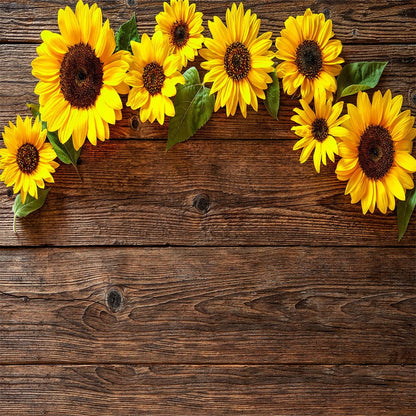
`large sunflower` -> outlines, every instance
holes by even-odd
[[[123,50],[113,54],[116,45],[113,31],[110,28],[108,19],[103,26],[101,9],[95,4],[90,7],[79,0],[76,6],[75,14],[68,6],[58,12],[58,23],[61,35],[44,30],[41,34],[43,42],[37,49],[39,56],[32,61],[32,74],[40,80],[34,91],[39,95],[40,111],[43,121],[47,122],[49,131],[58,131],[60,141],[64,143],[72,136],[75,149],[79,149],[87,137],[94,146],[98,139],[104,140],[109,138],[109,128],[108,123],[113,124],[121,118],[122,103],[118,93],[128,93],[128,87],[122,83],[129,65],[125,60],[128,54]]]
[[[156,17],[157,24],[154,30],[159,31],[166,35],[172,52],[179,55],[181,59],[181,65],[186,68],[188,61],[193,61],[202,45],[204,38],[202,33],[204,29],[202,25],[202,12],[195,12],[195,4],[189,5],[189,0],[171,0],[170,5],[164,1],[164,11],[159,13]]]
[[[134,109],[140,108],[140,118],[142,122],[148,120],[153,123],[156,118],[160,124],[164,123],[165,114],[171,117],[175,116],[175,110],[171,99],[169,97],[176,95],[176,84],[185,84],[185,78],[179,73],[180,65],[180,58],[176,55],[170,54],[170,47],[168,43],[164,41],[164,35],[159,31],[154,33],[151,40],[146,33],[142,35],[141,44],[132,40],[131,44],[133,55],[130,69],[125,82],[133,88],[129,91],[127,105]]]
[[[334,163],[334,155],[338,153],[338,144],[337,139],[343,137],[348,134],[348,130],[340,125],[350,117],[346,115],[339,117],[343,108],[343,102],[339,102],[332,106],[332,99],[327,101],[325,93],[319,90],[315,92],[314,104],[315,110],[314,112],[305,100],[300,100],[303,109],[295,108],[294,110],[297,114],[290,119],[300,125],[292,127],[296,135],[303,137],[294,144],[293,150],[303,149],[300,156],[300,162],[304,163],[314,151],[313,159],[315,168],[318,173],[320,172],[321,161],[325,166],[327,162],[327,156]]]
[[[13,186],[14,194],[20,191],[23,204],[28,194],[37,199],[38,197],[38,187],[44,189],[44,181],[49,182],[54,182],[52,175],[59,164],[54,161],[56,154],[50,143],[45,142],[47,131],[46,129],[42,130],[42,124],[37,117],[32,126],[32,118],[26,117],[24,123],[20,116],[17,116],[16,126],[11,122],[4,129],[2,135],[6,148],[0,149],[0,169],[3,169],[0,179],[8,186]]]
[[[389,89],[383,97],[380,91],[375,92],[371,103],[367,94],[362,92],[358,93],[357,106],[348,103],[348,112],[351,118],[343,125],[349,130],[349,134],[342,138],[342,143],[339,144],[339,154],[341,158],[335,171],[339,180],[349,180],[344,194],[351,194],[351,202],[355,203],[361,200],[362,210],[364,214],[368,211],[374,212],[376,205],[382,213],[386,213],[387,209],[394,210],[395,206],[395,197],[401,200],[405,200],[405,189],[412,189],[414,185],[411,173],[416,172],[416,161],[411,154],[412,146],[412,141],[416,135],[416,130],[413,126],[415,118],[410,115],[410,110],[400,112],[403,99],[401,95],[393,98]]]
[[[244,117],[247,115],[247,105],[251,105],[256,112],[258,108],[257,97],[264,99],[265,95],[264,91],[272,80],[268,73],[273,72],[273,53],[269,50],[271,46],[271,32],[265,33],[258,37],[260,26],[260,19],[248,9],[245,14],[242,2],[238,7],[233,3],[231,10],[227,8],[226,17],[226,27],[219,18],[215,16],[213,21],[208,22],[210,31],[213,37],[204,41],[207,49],[201,49],[200,54],[207,61],[201,63],[201,67],[209,71],[204,78],[204,82],[213,82],[211,94],[217,93],[214,110],[217,111],[221,107],[226,106],[227,116],[235,114],[238,104]]]
[[[335,92],[337,87],[335,77],[341,72],[341,64],[345,61],[339,57],[343,47],[339,40],[333,39],[332,23],[331,19],[325,20],[324,14],[313,14],[308,7],[303,16],[289,17],[285,22],[285,28],[281,32],[281,37],[276,38],[277,58],[284,61],[277,66],[276,70],[279,77],[283,78],[283,87],[285,92],[290,95],[294,94],[299,87],[303,99],[308,103],[313,99],[315,89],[325,89],[329,94]]]

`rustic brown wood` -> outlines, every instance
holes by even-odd
[[[0,249],[0,264],[4,265],[0,285],[0,363],[94,363],[113,362],[146,363],[284,363],[393,364],[416,363],[415,301],[416,289],[414,285],[416,249],[358,248],[293,248],[184,248],[144,249],[137,248],[45,249]]]
[[[416,406],[414,377],[416,368],[412,366],[200,366],[159,365],[145,366],[122,365],[86,365],[82,366],[14,366],[0,367],[0,407],[8,409],[9,416],[78,414],[87,415],[97,414],[104,415],[199,415],[309,415],[322,414],[378,416],[383,415],[413,416]]]
[[[38,97],[33,92],[37,81],[31,74],[31,62],[36,56],[36,45],[16,45],[2,44],[0,48],[0,60],[2,64],[0,68],[0,123],[1,129],[10,120],[15,121],[16,114],[29,115],[30,113],[25,103],[38,101]],[[293,108],[299,106],[298,100],[285,96],[282,92],[282,99],[278,123],[270,116],[261,102],[258,113],[251,109],[246,120],[240,114],[227,118],[223,109],[213,115],[212,119],[193,137],[205,139],[214,138],[234,139],[251,138],[262,139],[293,138],[294,136],[290,130],[291,125],[290,118],[293,114]],[[343,56],[346,62],[351,62],[367,60],[388,61],[389,63],[384,72],[381,81],[377,87],[384,91],[389,87],[394,95],[399,94],[403,95],[404,101],[403,109],[416,110],[416,85],[414,81],[416,77],[416,45],[386,45],[382,47],[370,45],[344,45]],[[125,108],[123,114],[123,120],[119,121],[111,130],[111,138],[156,138],[167,139],[167,122],[162,127],[157,123],[139,123],[138,112]],[[200,71],[202,77],[203,72],[199,66],[200,58],[196,64]],[[351,103],[356,98],[347,98]]]
[[[275,2],[267,0],[251,0],[243,2],[246,8],[251,8],[262,20],[262,31],[272,31],[274,37],[278,35],[284,24],[285,19],[292,15],[296,16],[304,13],[306,7],[311,7],[314,12],[322,12],[333,20],[336,35],[344,42],[359,43],[379,43],[416,42],[416,34],[414,30],[416,22],[416,8],[413,0],[385,0],[364,2],[360,0],[353,0],[346,2],[342,0],[327,0],[313,2],[305,0]],[[76,0],[56,0],[52,3],[45,0],[8,2],[8,0],[0,0],[0,42],[20,42],[24,41],[39,42],[41,31],[45,29],[56,31],[58,10],[68,5],[74,7]],[[102,8],[104,18],[109,18],[112,26],[115,30],[135,12],[138,17],[138,25],[140,32],[148,32],[153,33],[155,22],[155,15],[163,9],[163,1],[141,0],[100,0],[98,5]],[[216,15],[224,19],[226,8],[232,5],[221,0],[212,1],[196,1],[198,10],[204,13],[205,22]],[[210,32],[206,28],[207,36]]]
[[[82,184],[70,166],[61,166],[55,176],[56,182],[42,210],[17,223],[17,236],[12,231],[12,194],[0,184],[0,414],[8,416],[41,415],[293,415],[414,415],[416,411],[416,286],[416,224],[413,218],[403,242],[398,245],[395,213],[362,216],[359,206],[343,195],[346,184],[336,180],[333,165],[316,174],[310,161],[300,166],[289,119],[298,101],[282,95],[279,123],[272,119],[261,104],[259,112],[227,119],[222,109],[190,141],[164,153],[168,127],[137,122],[137,112],[125,108],[122,119],[111,131],[112,141],[83,149],[80,167]],[[308,7],[333,19],[336,36],[344,42],[343,57],[349,62],[366,60],[389,61],[378,88],[404,95],[404,108],[416,113],[416,5],[414,0],[359,0],[287,1],[245,1],[262,20],[262,31],[273,30],[273,41],[288,16],[300,14]],[[37,100],[30,66],[43,29],[57,31],[57,10],[76,0],[0,1],[0,129],[19,114],[30,114],[24,103]],[[136,12],[140,31],[153,32],[155,15],[162,9],[162,1],[136,0],[98,0],[114,29]],[[230,4],[221,0],[196,2],[206,19],[223,15]]]
[[[83,180],[81,184],[72,166],[61,166],[54,177],[56,181],[43,209],[17,223],[17,234],[13,233],[11,209],[14,200],[3,185],[0,200],[0,246],[47,245],[237,245],[397,245],[397,231],[396,216],[392,213],[385,215],[378,213],[362,216],[360,204],[350,205],[350,196],[343,195],[346,184],[335,179],[334,165],[326,167],[319,175],[315,172],[311,161],[302,166],[298,161],[299,153],[292,150],[294,141],[284,140],[267,141],[233,140],[188,141],[165,153],[165,142],[118,140],[87,147],[83,150],[80,170]],[[411,223],[402,245],[414,245],[416,233],[416,223]],[[203,198],[202,208],[194,198]]]

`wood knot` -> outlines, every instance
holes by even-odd
[[[323,13],[326,19],[329,19],[330,17],[330,9],[326,7],[323,9]]]
[[[12,189],[7,189],[7,195],[8,197],[12,197],[14,194]]]
[[[116,287],[111,287],[108,291],[106,295],[106,303],[107,307],[111,312],[115,313],[120,311],[121,310],[124,303],[124,297],[120,289]]]
[[[135,4],[135,0],[127,0],[126,2],[128,6],[134,6]]]
[[[131,129],[135,130],[136,132],[139,128],[139,118],[135,115],[131,117],[130,121],[130,125]]]
[[[352,32],[352,37],[356,38],[358,33],[358,30],[355,28],[353,28],[351,34]]]
[[[413,96],[412,100],[413,100],[414,105],[416,105],[416,92]]]
[[[209,210],[210,204],[210,200],[208,195],[204,194],[199,194],[194,198],[193,203],[193,207],[195,208],[202,213],[206,214]]]

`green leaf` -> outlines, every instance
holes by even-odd
[[[38,189],[38,199],[34,198],[28,194],[26,197],[25,203],[23,205],[21,198],[20,192],[16,197],[13,207],[13,211],[16,217],[21,218],[25,217],[31,213],[41,208],[44,204],[48,193],[50,189],[46,188],[47,189]]]
[[[195,67],[191,67],[183,74],[185,78],[185,85],[177,85],[177,93],[174,100],[175,116],[171,118],[169,122],[168,135],[167,150],[177,143],[185,141],[188,139],[209,120],[214,110],[215,96],[210,94],[210,89],[206,87],[201,83],[198,71]]]
[[[377,85],[384,70],[388,62],[355,62],[344,66],[338,77],[337,82],[338,86],[337,91],[337,99],[350,95],[352,95],[360,91],[369,90],[367,89],[373,88]]]
[[[280,104],[280,93],[279,80],[277,76],[275,69],[270,75],[273,81],[273,82],[269,84],[265,94],[266,96],[265,100],[265,104],[266,108],[272,117],[278,120],[278,112]]]
[[[115,34],[116,46],[116,52],[120,50],[124,50],[132,52],[130,44],[131,40],[132,41],[140,42],[140,37],[137,28],[136,16],[134,12],[132,18],[128,21],[122,24],[119,29]]]
[[[39,114],[39,105],[37,104],[30,103],[26,103],[27,106],[30,110],[33,116],[34,117],[36,118]]]
[[[67,164],[71,164],[75,167],[79,158],[81,151],[81,147],[79,150],[75,150],[71,138],[65,143],[61,143],[56,132],[49,132],[48,130],[47,136],[49,141],[52,145],[58,157],[63,163]]]
[[[411,190],[407,190],[406,197],[405,201],[397,201],[397,218],[398,222],[399,236],[398,240],[400,241],[404,235],[408,226],[411,217],[416,205],[416,188]]]

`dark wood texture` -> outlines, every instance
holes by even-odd
[[[13,260],[13,264],[0,280],[0,363],[64,362],[68,363],[99,362],[170,363],[293,363],[416,364],[415,336],[416,298],[414,266],[407,261],[416,255],[416,249],[356,248],[294,248],[154,248],[90,248],[78,252],[71,249],[4,249],[0,251],[0,263],[5,264]]]
[[[5,416],[46,415],[268,415],[416,415],[416,224],[413,218],[403,242],[397,243],[396,213],[366,215],[344,195],[345,184],[336,180],[333,164],[316,175],[311,160],[300,166],[289,119],[299,102],[283,94],[278,122],[271,119],[262,104],[245,119],[240,115],[228,119],[222,109],[189,141],[165,153],[167,126],[138,122],[138,111],[123,110],[123,119],[111,129],[111,141],[84,148],[79,168],[84,182],[80,182],[71,166],[61,166],[54,177],[56,181],[42,210],[17,222],[17,235],[12,232],[12,192],[0,184],[0,413]],[[251,1],[245,2],[262,20],[262,30],[273,30],[273,41],[288,16],[301,14],[307,6],[333,19],[334,31],[344,44],[343,55],[347,62],[363,60],[389,61],[378,88],[404,95],[404,108],[416,115],[416,4],[415,0]],[[36,101],[31,65],[43,29],[57,30],[57,10],[76,1],[0,0],[0,127],[29,112],[24,103]],[[98,0],[103,13],[115,29],[135,11],[140,32],[151,32],[163,2],[131,0]],[[216,15],[223,17],[229,1],[196,1],[206,20]]]
[[[9,366],[0,368],[0,407],[9,409],[7,415],[14,416],[32,414],[35,402],[42,415],[134,415],[243,415],[267,416],[272,415],[306,416],[320,414],[381,416],[386,415],[413,416],[416,403],[413,379],[416,370],[416,366],[277,366],[220,366],[158,365],[144,366],[122,365],[38,366]]]

